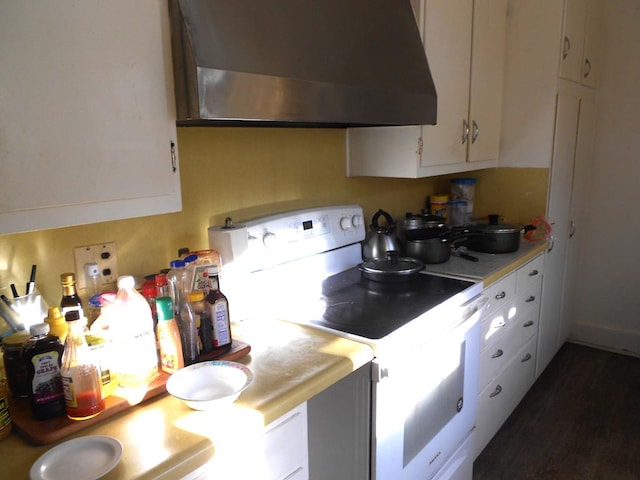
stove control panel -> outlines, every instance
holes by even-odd
[[[246,222],[249,260],[252,269],[260,269],[284,263],[360,242],[365,239],[365,232],[362,207],[355,205],[341,205],[329,207],[314,208],[283,213]]]

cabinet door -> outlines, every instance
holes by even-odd
[[[600,4],[598,0],[590,0],[588,4],[586,30],[584,46],[584,51],[582,67],[582,84],[591,87],[597,87],[599,80],[602,66],[601,51],[602,44]]]
[[[586,28],[587,12],[587,0],[565,0],[562,45],[561,52],[559,76],[568,80],[580,83],[582,80],[582,70],[584,54],[584,41]]]
[[[106,2],[79,2],[72,0],[50,2],[28,1],[0,3],[0,83],[6,95],[0,95],[0,234],[4,233],[80,224],[181,210],[179,176],[172,146],[176,140],[167,7],[163,0],[136,2],[117,0]]]
[[[576,97],[560,93],[557,98],[556,124],[547,213],[548,218],[553,228],[552,241],[544,261],[545,269],[543,280],[543,289],[541,305],[536,373],[538,375],[544,370],[559,348],[558,339],[563,316],[563,292],[567,246],[570,230],[570,203],[580,100]]]
[[[469,109],[470,135],[468,158],[468,162],[475,162],[498,159],[501,126],[505,44],[506,38],[506,20],[507,0],[475,0],[473,10],[473,34],[471,68],[470,100]]]
[[[465,163],[468,137],[468,115],[472,24],[472,2],[468,0],[425,0],[424,37],[425,50],[433,77],[438,99],[438,112],[437,125],[423,126],[423,147],[421,163],[423,167],[438,165]]]

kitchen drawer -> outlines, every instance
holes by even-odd
[[[535,380],[535,365],[536,343],[537,337],[533,337],[512,359],[503,371],[480,392],[478,400],[478,411],[476,425],[476,429],[474,433],[474,459],[478,456],[521,400]]]
[[[489,314],[501,309],[506,305],[515,301],[516,282],[517,278],[515,272],[504,277],[498,281],[484,289],[483,293],[488,299],[485,311]]]
[[[516,315],[519,317],[540,311],[542,288],[542,277],[540,277],[523,285],[518,284],[517,291],[517,300],[516,304],[517,310]]]
[[[544,255],[543,253],[518,269],[517,274],[517,286],[518,290],[533,282],[540,281],[543,274],[544,262]]]
[[[539,311],[530,310],[528,313],[517,316],[510,326],[508,335],[510,344],[514,346],[515,351],[519,350],[533,338],[538,333],[539,315]]]
[[[502,336],[514,314],[515,316],[517,299],[515,290],[516,284],[516,278],[515,274],[511,274],[482,291],[484,296],[489,299],[481,323],[481,350],[485,348],[489,343],[495,341]]]

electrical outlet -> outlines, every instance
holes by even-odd
[[[76,283],[78,289],[85,289],[87,285],[87,281],[85,271],[85,264],[90,263],[96,263],[98,266],[98,270],[101,278],[100,285],[110,284],[116,282],[118,275],[116,248],[116,242],[110,242],[96,245],[77,247],[74,250],[76,273]]]

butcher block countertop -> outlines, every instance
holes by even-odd
[[[250,354],[237,360],[249,367],[254,374],[254,381],[235,403],[223,412],[202,412],[192,410],[179,400],[165,394],[150,400],[57,442],[44,446],[32,446],[14,432],[5,440],[0,442],[0,469],[3,478],[26,479],[33,463],[45,452],[64,441],[86,435],[110,435],[123,443],[123,459],[104,479],[126,479],[181,478],[203,465],[228,444],[241,445],[243,439],[259,435],[263,427],[372,360],[373,352],[369,346],[295,324],[266,320],[233,325],[233,336],[251,345]]]

